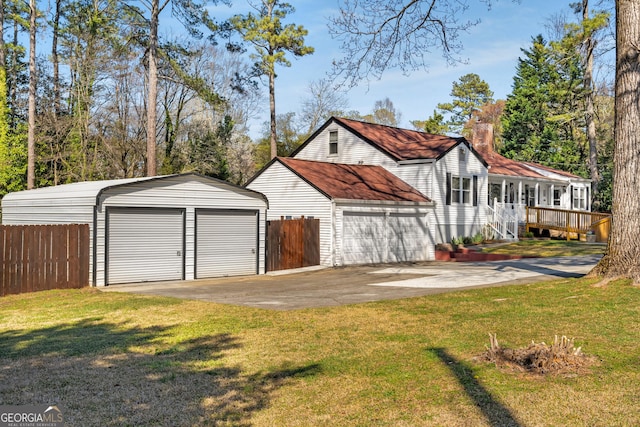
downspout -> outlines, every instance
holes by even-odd
[[[330,261],[332,266],[336,266],[336,243],[337,235],[336,237],[337,232],[336,227],[336,203],[334,199],[331,199],[331,222],[332,226],[331,231],[331,236],[330,257]]]

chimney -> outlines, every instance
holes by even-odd
[[[484,123],[476,122],[473,126],[472,142],[471,142],[474,149],[482,153],[486,153],[488,154],[493,153],[494,149],[494,139],[493,124],[489,123]]]

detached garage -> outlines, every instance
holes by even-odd
[[[423,261],[435,259],[435,230],[434,203],[425,196],[381,166],[336,164],[287,158],[276,158],[250,180],[246,187],[265,194],[269,200],[268,220],[276,220],[282,217],[300,217],[320,219],[320,263],[327,266],[391,262]]]
[[[99,286],[112,284],[169,280],[181,280],[238,275],[261,274],[265,272],[265,255],[264,240],[267,200],[262,194],[215,179],[194,174],[75,183],[7,194],[2,201],[3,225],[34,224],[88,223],[90,227],[91,247],[90,283]]]

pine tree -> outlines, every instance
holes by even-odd
[[[502,121],[504,146],[501,151],[507,157],[523,161],[531,161],[574,172],[584,172],[585,157],[583,147],[579,142],[584,136],[577,131],[584,122],[580,107],[582,76],[582,69],[576,56],[563,56],[553,51],[540,34],[533,39],[531,50],[522,49],[525,58],[519,58],[512,93],[507,97]]]
[[[292,5],[276,0],[262,0],[260,6],[255,8],[259,14],[250,13],[245,16],[237,15],[232,18],[231,22],[234,27],[242,36],[244,41],[254,45],[255,53],[252,57],[256,62],[256,69],[258,74],[267,76],[269,81],[270,119],[270,153],[271,159],[277,155],[277,137],[275,92],[276,64],[287,66],[291,66],[290,61],[285,56],[288,52],[298,57],[314,53],[314,48],[304,45],[304,38],[309,32],[301,26],[290,24],[284,25],[282,22],[287,15],[295,11]]]

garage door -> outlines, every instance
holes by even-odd
[[[173,280],[180,280],[184,278],[184,210],[178,209],[110,208],[107,212],[107,284],[128,283],[150,281]]]
[[[343,265],[354,264],[377,263],[386,261],[386,248],[385,217],[383,213],[373,213],[351,212],[345,211],[343,214],[343,228],[342,251]]]
[[[196,278],[200,278],[257,274],[258,250],[258,217],[256,211],[241,211],[197,210],[196,215]]]
[[[428,259],[428,248],[431,243],[425,215],[393,213],[389,216],[387,225],[389,244],[389,253],[389,262],[423,261]]]

